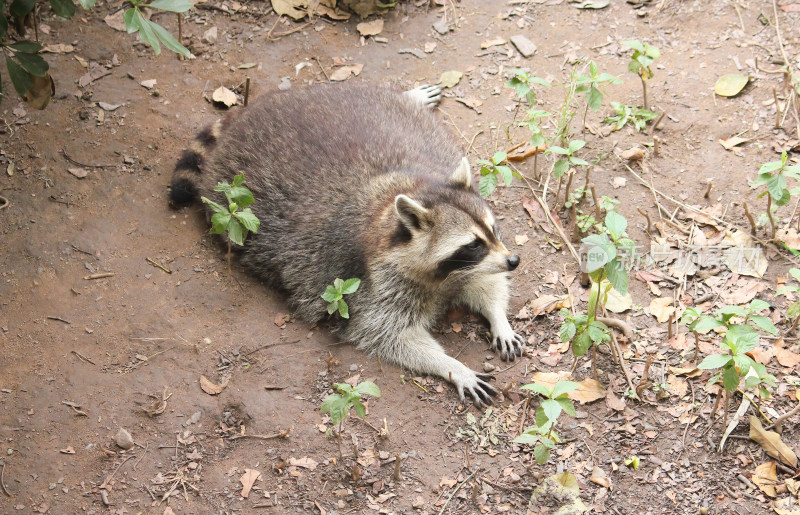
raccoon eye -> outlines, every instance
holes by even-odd
[[[475,240],[470,243],[466,245],[466,248],[473,250],[477,249],[484,245],[483,241],[477,238]]]

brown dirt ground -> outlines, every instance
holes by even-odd
[[[766,459],[756,444],[736,438],[723,455],[713,451],[719,426],[707,431],[713,398],[704,389],[707,376],[692,379],[692,390],[656,403],[631,403],[618,414],[601,401],[579,407],[579,419],[565,418],[561,427],[566,440],[546,466],[536,465],[529,449],[510,442],[533,417],[517,388],[536,370],[569,370],[568,356],[553,368],[540,362],[556,339],[560,316],[551,313],[532,324],[517,322],[530,335],[530,354],[511,367],[498,362],[497,385],[508,393],[488,414],[460,405],[448,384],[429,378],[418,380],[334,340],[323,330],[292,320],[279,328],[275,321],[287,310],[279,296],[234,268],[229,281],[224,253],[209,235],[199,208],[175,212],[167,208],[166,189],[174,159],[199,127],[221,114],[202,97],[219,85],[238,86],[250,75],[253,95],[288,81],[294,87],[324,79],[338,57],[365,66],[356,81],[386,82],[403,87],[436,82],[443,71],[460,70],[466,75],[447,96],[481,100],[480,114],[449,98],[442,103],[443,120],[457,127],[473,162],[524,138],[524,131],[511,126],[515,103],[503,85],[509,68],[526,67],[556,82],[568,74],[573,59],[596,59],[601,69],[625,79],[607,90],[607,98],[632,105],[640,101],[640,82],[627,72],[619,41],[634,38],[654,44],[663,52],[649,90],[653,106],[669,114],[658,127],[661,154],[649,157],[643,176],[672,197],[706,207],[705,180],[715,182],[711,200],[727,206],[726,220],[744,225],[740,200],[757,201],[746,184],[760,163],[777,159],[774,144],[792,138],[791,116],[784,131],[774,130],[773,90],[780,78],[755,69],[753,59],[771,69],[779,53],[774,28],[759,21],[772,15],[771,2],[660,1],[638,8],[619,0],[600,10],[580,10],[561,0],[537,2],[446,2],[448,20],[457,14],[457,28],[444,36],[432,30],[443,8],[402,4],[385,15],[384,42],[360,41],[354,21],[330,23],[321,19],[273,42],[266,39],[299,26],[278,19],[263,2],[238,4],[227,0],[189,15],[183,28],[198,59],[179,61],[171,53],[157,57],[123,33],[112,31],[102,19],[117,8],[104,3],[68,22],[42,14],[50,30],[43,43],[73,43],[76,53],[47,55],[59,92],[47,110],[32,112],[10,93],[3,102],[0,192],[11,204],[0,212],[0,431],[4,484],[10,496],[0,493],[2,513],[164,513],[167,505],[176,513],[400,513],[525,513],[532,488],[559,468],[576,473],[585,503],[599,513],[695,513],[704,505],[713,513],[766,513],[769,499],[736,479]],[[550,245],[520,206],[524,189],[504,189],[494,197],[509,245],[522,233],[531,239],[517,248],[523,263],[514,277],[511,315],[541,293],[562,293],[577,269],[569,254]],[[620,212],[631,221],[630,234],[641,244],[648,242],[637,206],[658,219],[650,190],[638,183],[615,153],[653,138],[627,129],[607,135],[586,134],[598,191],[621,200]],[[343,461],[337,464],[337,441],[322,434],[319,407],[331,384],[357,375],[377,381],[384,396],[370,402],[367,423],[351,419],[346,425]],[[443,324],[441,339],[449,352],[477,370],[490,357],[483,324],[464,317],[460,333]],[[625,347],[632,358],[650,351],[673,366],[683,357],[656,331],[635,337],[644,343]],[[738,68],[755,79],[737,99],[714,97],[715,78]],[[533,58],[522,59],[509,43],[481,50],[480,42],[524,33],[539,46]],[[780,11],[784,42],[790,57],[800,52],[800,14]],[[608,355],[600,355],[600,381],[621,397],[627,386]],[[110,74],[81,89],[76,82],[87,71],[75,56],[107,67]],[[688,427],[668,411],[693,399],[702,406]],[[487,422],[480,438],[463,443],[468,412]],[[249,498],[242,499],[240,478],[248,468],[262,473]],[[76,161],[95,165],[81,181],[69,173],[63,149]],[[137,445],[125,454],[111,440],[121,427],[130,431]],[[588,481],[594,464],[603,468],[614,483],[610,491]],[[743,132],[751,141],[731,153],[716,141]],[[199,388],[202,375],[215,382],[230,380],[221,394],[212,397]],[[767,284],[786,274],[788,261],[774,253]],[[632,281],[634,303],[646,307],[651,299],[644,283]],[[169,395],[164,413],[150,418],[143,410],[163,394]],[[656,324],[641,309],[627,318],[639,330]],[[398,51],[436,42],[435,50],[421,58]],[[216,44],[200,45],[199,38],[211,25],[220,28]],[[290,429],[287,439],[230,438],[233,434],[268,435]],[[780,413],[791,405],[785,389],[771,404]],[[354,443],[361,457],[360,478],[351,478]],[[546,109],[559,100],[559,87],[543,93]],[[633,454],[642,458],[639,470],[627,469],[622,461]],[[783,438],[797,447],[798,430],[790,424]],[[530,506],[531,513],[551,513],[554,504]],[[585,359],[575,373],[579,379],[592,374]],[[95,102],[123,105],[113,112],[102,112]],[[156,18],[175,34],[174,16]],[[113,271],[113,277],[87,281],[86,275]],[[612,177],[626,177],[627,187],[612,189]],[[318,464],[312,469],[291,463],[305,457]],[[589,113],[589,127],[600,127],[601,114]],[[138,84],[145,79],[158,79],[152,92]],[[403,456],[398,481],[391,458]],[[788,372],[772,361],[769,369],[781,377]],[[760,297],[780,305],[769,287]],[[642,372],[641,362],[633,361],[634,382]],[[662,281],[663,294],[671,297],[673,285]],[[175,486],[167,502],[154,501]],[[151,265],[147,258],[164,265],[171,274]],[[388,439],[375,431],[386,424]],[[313,64],[295,73],[298,62]],[[3,91],[13,91],[4,75]]]

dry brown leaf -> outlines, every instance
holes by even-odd
[[[288,462],[290,466],[305,468],[312,471],[317,467],[318,463],[314,460],[305,456],[304,458],[294,459],[296,458],[289,458]]]
[[[440,486],[452,487],[456,485],[458,481],[456,480],[458,479],[447,479],[447,478],[443,476],[440,482]]]
[[[524,234],[519,234],[515,235],[515,241],[516,245],[520,246],[524,245],[528,240],[529,242],[529,236],[528,238],[527,234],[522,233]]]
[[[215,90],[212,94],[212,100],[215,102],[224,104],[227,108],[237,104],[238,102],[237,98],[235,93],[229,89],[222,86]]]
[[[686,380],[679,377],[675,375],[668,375],[667,379],[668,389],[669,393],[679,399],[685,395],[688,389],[688,383]]]
[[[226,381],[222,384],[216,384],[212,382],[203,375],[201,375],[200,382],[201,389],[206,393],[210,395],[217,395],[223,391],[226,385]]]
[[[618,397],[614,394],[612,390],[608,390],[606,396],[606,405],[611,409],[617,411],[624,411],[626,407],[626,403],[624,399]]]
[[[771,359],[775,354],[773,348],[761,349],[763,348],[756,348],[748,353],[752,356],[754,360],[761,364],[765,365],[768,364]]]
[[[558,309],[571,307],[572,304],[570,295],[566,295],[558,296],[546,294],[539,297],[530,302],[530,318],[534,318],[541,314],[547,313]]]
[[[88,171],[84,168],[76,167],[72,168],[68,168],[68,172],[74,176],[80,179],[84,178],[88,175]]]
[[[756,297],[759,293],[767,288],[767,285],[757,280],[748,280],[740,279],[739,284],[741,286],[735,286],[733,291],[722,294],[722,301],[730,305],[740,305],[748,303]]]
[[[568,394],[571,400],[577,401],[581,404],[589,403],[604,397],[606,393],[600,382],[590,378],[587,378],[580,382],[579,383],[579,387]]]
[[[278,313],[274,319],[273,323],[278,327],[281,328],[285,328],[288,315],[283,313]]]
[[[675,307],[672,306],[673,300],[671,297],[660,297],[652,300],[650,304],[650,313],[656,318],[659,323],[667,322],[675,312]]]
[[[502,45],[506,43],[506,40],[500,37],[497,38],[489,40],[487,40],[481,43],[481,49],[485,49],[489,48],[493,46],[497,46]]]
[[[362,22],[357,24],[356,28],[359,33],[363,36],[372,36],[377,35],[381,33],[384,27],[384,21],[382,18],[378,18],[369,22]]]
[[[610,488],[611,484],[610,480],[606,474],[599,466],[595,466],[592,471],[590,481],[604,488]]]
[[[678,376],[684,376],[692,378],[702,375],[703,371],[699,369],[695,366],[683,367],[679,367],[669,366],[668,369],[669,371]]]
[[[65,54],[74,52],[75,50],[74,46],[69,44],[64,44],[58,43],[60,44],[54,44],[45,46],[41,52],[46,53]]]
[[[55,93],[55,84],[49,73],[45,73],[45,77],[33,77],[31,86],[22,97],[33,109],[42,110],[48,105],[51,98]]]
[[[104,19],[105,23],[110,27],[115,30],[123,32],[128,32],[124,21],[124,17],[125,9],[120,9],[114,13],[106,16]]]
[[[735,147],[746,142],[750,141],[749,139],[738,137],[740,136],[733,136],[726,139],[721,139],[717,141],[726,149],[730,151]]]
[[[783,340],[781,339],[775,342],[773,349],[774,354],[779,364],[784,367],[789,368],[796,367],[800,362],[800,354],[795,353],[787,349],[782,346]]]
[[[790,447],[783,442],[779,434],[773,431],[768,431],[763,428],[759,419],[754,416],[750,416],[750,438],[758,443],[769,455],[787,465],[795,468],[797,464],[797,457]]]
[[[614,177],[612,180],[612,187],[615,189],[621,188],[626,186],[627,180],[626,178],[618,176],[619,177]]]
[[[240,477],[240,481],[243,486],[240,496],[247,499],[255,482],[260,478],[261,474],[258,470],[250,469],[246,469],[245,474]]]
[[[762,491],[767,495],[771,497],[776,497],[777,493],[775,487],[778,482],[775,462],[770,461],[757,466],[751,478],[753,483]]]
[[[687,340],[686,335],[688,333],[679,333],[669,340],[668,343],[673,349],[680,350],[684,350],[690,347],[690,344]]]
[[[65,454],[75,454],[75,450],[74,447],[70,446],[60,450],[60,453]]]
[[[346,80],[352,76],[356,76],[360,75],[364,65],[362,64],[356,64],[343,66],[338,67],[330,76],[330,81],[342,81]]]
[[[296,20],[301,20],[306,16],[309,3],[309,0],[271,0],[272,7],[276,14],[288,16]]]

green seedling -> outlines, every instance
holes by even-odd
[[[603,123],[614,124],[613,131],[621,130],[626,124],[631,123],[637,131],[643,131],[646,127],[647,123],[657,117],[657,114],[644,108],[625,105],[611,101],[612,108],[616,114],[604,119]]]
[[[682,318],[682,322],[689,325],[689,329],[696,333],[706,333],[712,330],[724,331],[724,335],[720,342],[721,353],[706,356],[697,368],[704,370],[719,370],[709,379],[709,384],[713,384],[721,380],[725,391],[725,401],[723,426],[727,426],[727,414],[730,394],[737,390],[744,377],[746,390],[756,388],[760,398],[770,395],[765,386],[774,386],[775,378],[767,373],[763,365],[756,362],[747,354],[757,347],[760,337],[759,330],[772,334],[777,334],[777,330],[769,318],[758,313],[770,307],[768,303],[755,298],[746,307],[738,306],[724,306],[716,311],[714,316],[701,314],[694,308],[687,309]],[[755,370],[753,374],[747,375],[751,368]]]
[[[330,315],[338,311],[339,315],[343,318],[349,318],[349,308],[343,296],[354,293],[360,285],[361,280],[358,278],[353,278],[345,280],[336,277],[333,284],[327,286],[326,290],[321,296],[325,301],[329,303],[327,307],[328,314]]]
[[[776,231],[776,224],[773,215],[773,201],[777,207],[789,204],[792,196],[800,192],[800,188],[794,188],[790,191],[787,187],[787,178],[791,178],[795,180],[800,180],[800,165],[788,165],[788,154],[784,151],[781,156],[781,160],[763,164],[759,169],[757,179],[751,183],[751,189],[755,189],[761,186],[766,186],[766,190],[758,195],[758,199],[767,195],[767,216],[771,225],[771,236],[775,239]]]
[[[232,183],[219,182],[213,191],[224,193],[229,205],[223,206],[205,197],[201,197],[202,202],[210,206],[214,213],[211,219],[212,226],[210,230],[210,234],[220,234],[227,233],[228,239],[228,266],[230,274],[231,242],[241,246],[250,232],[257,233],[261,223],[248,206],[252,205],[254,201],[253,193],[244,185],[245,181],[243,174],[238,174],[234,178]]]
[[[789,293],[793,293],[797,294],[800,290],[800,269],[792,268],[788,271],[798,284],[791,284],[782,286],[776,291],[776,296],[784,295],[785,297]],[[795,330],[800,320],[800,301],[793,301],[788,307],[785,316],[787,320],[792,320],[792,324],[787,333],[788,334]]]
[[[553,165],[553,174],[554,178],[559,179],[569,170],[570,166],[589,166],[588,162],[575,156],[575,153],[584,147],[586,142],[582,140],[574,140],[569,142],[566,148],[558,146],[552,146],[547,149],[545,154],[556,154],[560,156]]]
[[[645,43],[634,40],[629,40],[622,43],[625,46],[633,50],[628,67],[630,72],[636,74],[640,77],[643,88],[643,108],[648,110],[647,88],[646,83],[654,77],[654,73],[650,67],[654,60],[661,57],[658,49]]]
[[[514,177],[521,178],[519,174],[515,172],[508,166],[501,164],[507,161],[507,153],[499,151],[492,156],[491,160],[479,160],[481,177],[479,184],[479,193],[483,198],[487,198],[496,189],[500,177],[506,186],[510,186]]]
[[[540,464],[545,464],[549,459],[552,451],[561,440],[554,428],[561,413],[565,412],[572,416],[576,415],[575,407],[567,395],[578,387],[579,383],[568,381],[557,381],[551,390],[542,384],[533,383],[522,386],[521,389],[532,391],[544,397],[535,413],[536,426],[532,426],[514,440],[517,443],[534,444],[534,454],[536,461]]]
[[[332,423],[339,428],[336,432],[339,448],[340,458],[342,456],[341,445],[341,436],[345,419],[349,416],[351,410],[355,410],[356,414],[359,418],[364,419],[366,415],[366,408],[362,401],[362,395],[367,395],[378,398],[381,396],[380,390],[375,383],[368,381],[364,381],[353,387],[349,384],[345,383],[334,383],[333,387],[337,392],[329,395],[323,400],[320,410],[324,414],[329,414]],[[331,433],[329,428],[327,435]]]
[[[506,87],[514,89],[516,95],[520,100],[524,100],[532,107],[536,106],[538,102],[534,87],[535,85],[551,87],[551,84],[546,80],[531,74],[529,71],[521,69],[513,69],[508,71],[514,75],[506,83]]]
[[[155,54],[160,55],[162,44],[170,50],[186,57],[190,57],[190,52],[164,28],[143,15],[142,9],[146,8],[179,13],[187,12],[194,4],[190,0],[129,0],[131,5],[124,13],[123,18],[128,34],[138,33],[142,42],[152,47]],[[92,3],[96,0],[84,0]]]
[[[604,98],[603,91],[606,85],[623,83],[619,78],[607,73],[600,73],[597,65],[594,61],[590,61],[588,67],[588,75],[581,74],[577,78],[578,86],[575,93],[585,93],[585,105],[583,117],[583,125],[585,131],[586,123],[586,118],[588,110],[598,111],[602,106]]]

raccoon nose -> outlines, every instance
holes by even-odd
[[[509,271],[516,269],[520,262],[520,259],[518,255],[511,255],[511,256],[507,258],[507,264]]]

